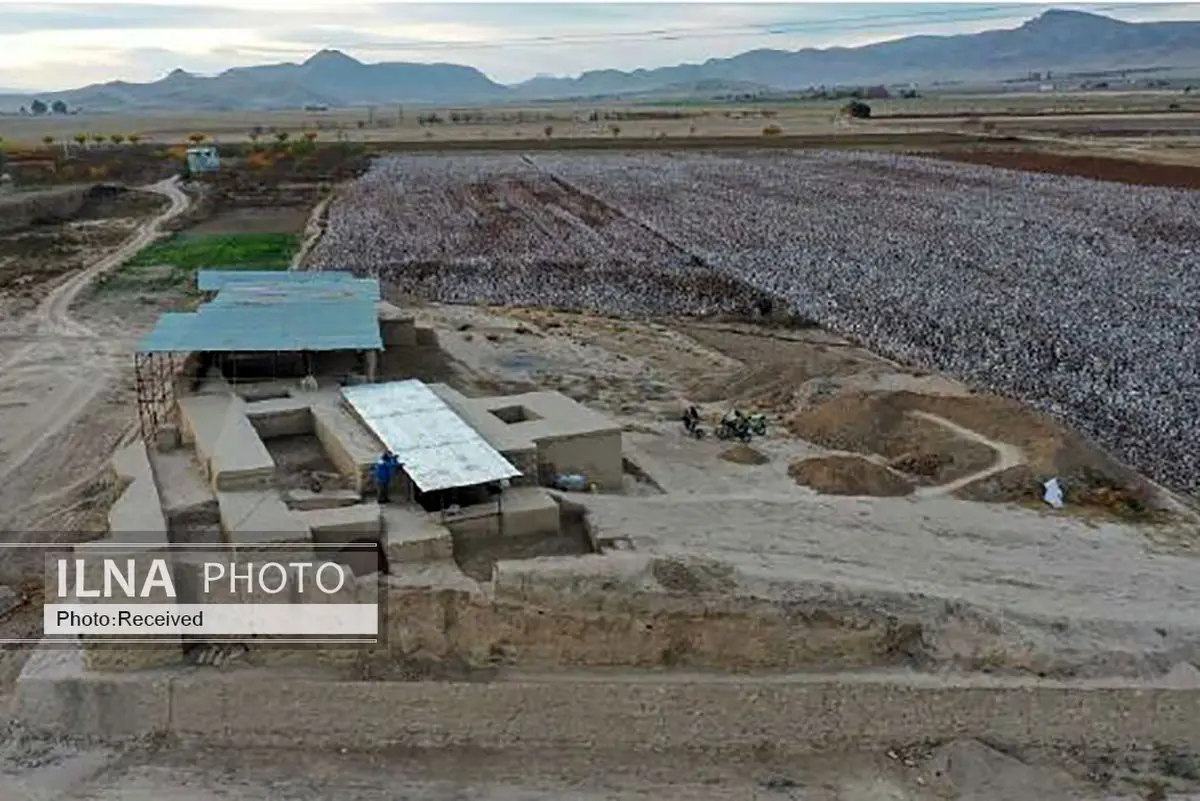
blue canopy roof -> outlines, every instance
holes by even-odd
[[[164,314],[138,344],[140,352],[192,352],[225,351],[258,352],[283,351],[382,350],[377,308],[379,285],[377,279],[359,279],[348,273],[211,271],[199,271],[196,282],[201,290],[218,292],[215,299],[192,312]]]

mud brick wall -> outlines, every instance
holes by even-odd
[[[341,682],[279,675],[271,670],[141,676],[115,673],[85,681],[68,677],[69,670],[54,663],[59,653],[42,651],[31,661],[18,686],[14,715],[33,729],[106,737],[166,733],[192,740],[234,746],[276,745],[361,748],[456,745],[489,748],[584,747],[605,750],[643,749],[802,753],[831,748],[881,749],[916,741],[980,736],[1002,745],[1086,744],[1099,747],[1159,743],[1190,749],[1200,748],[1200,692],[1140,686],[1112,687],[1051,683],[1023,684],[993,680],[817,675],[806,678],[764,682],[753,678],[719,679],[692,674],[685,682],[660,674],[621,682],[559,675],[554,679],[505,682]]]
[[[829,669],[903,664],[903,634],[884,618],[824,616],[815,617],[774,604],[745,601],[704,601],[653,594],[629,596],[561,597],[553,602],[532,603],[501,595],[491,600],[454,590],[408,590],[390,591],[387,601],[388,646],[393,660],[400,661],[412,655],[459,660],[478,666],[502,662],[528,669],[554,669],[560,667],[685,667],[727,670],[766,669]]]

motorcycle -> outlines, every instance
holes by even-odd
[[[767,430],[767,419],[765,415],[761,413],[757,413],[750,415],[747,419],[747,426],[753,435],[761,437],[766,436]]]
[[[724,440],[736,439],[747,443],[751,441],[753,434],[747,422],[744,418],[727,418],[722,420],[715,433],[718,438]]]

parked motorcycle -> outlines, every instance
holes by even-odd
[[[722,419],[716,431],[717,437],[724,440],[736,439],[745,442],[750,442],[754,436],[765,436],[767,426],[765,414],[757,413],[749,416],[736,409],[727,413]]]

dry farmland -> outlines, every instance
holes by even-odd
[[[836,152],[744,153],[390,157],[381,160],[334,204],[313,265],[383,275],[403,291],[442,301],[570,308],[615,315],[785,312],[815,321],[900,361],[937,369],[1061,416],[1132,465],[1177,490],[1200,490],[1200,446],[1189,433],[1200,412],[1200,369],[1192,344],[1200,314],[1188,299],[1200,291],[1194,242],[1200,231],[1200,200],[1192,193],[973,167],[889,155]]]

